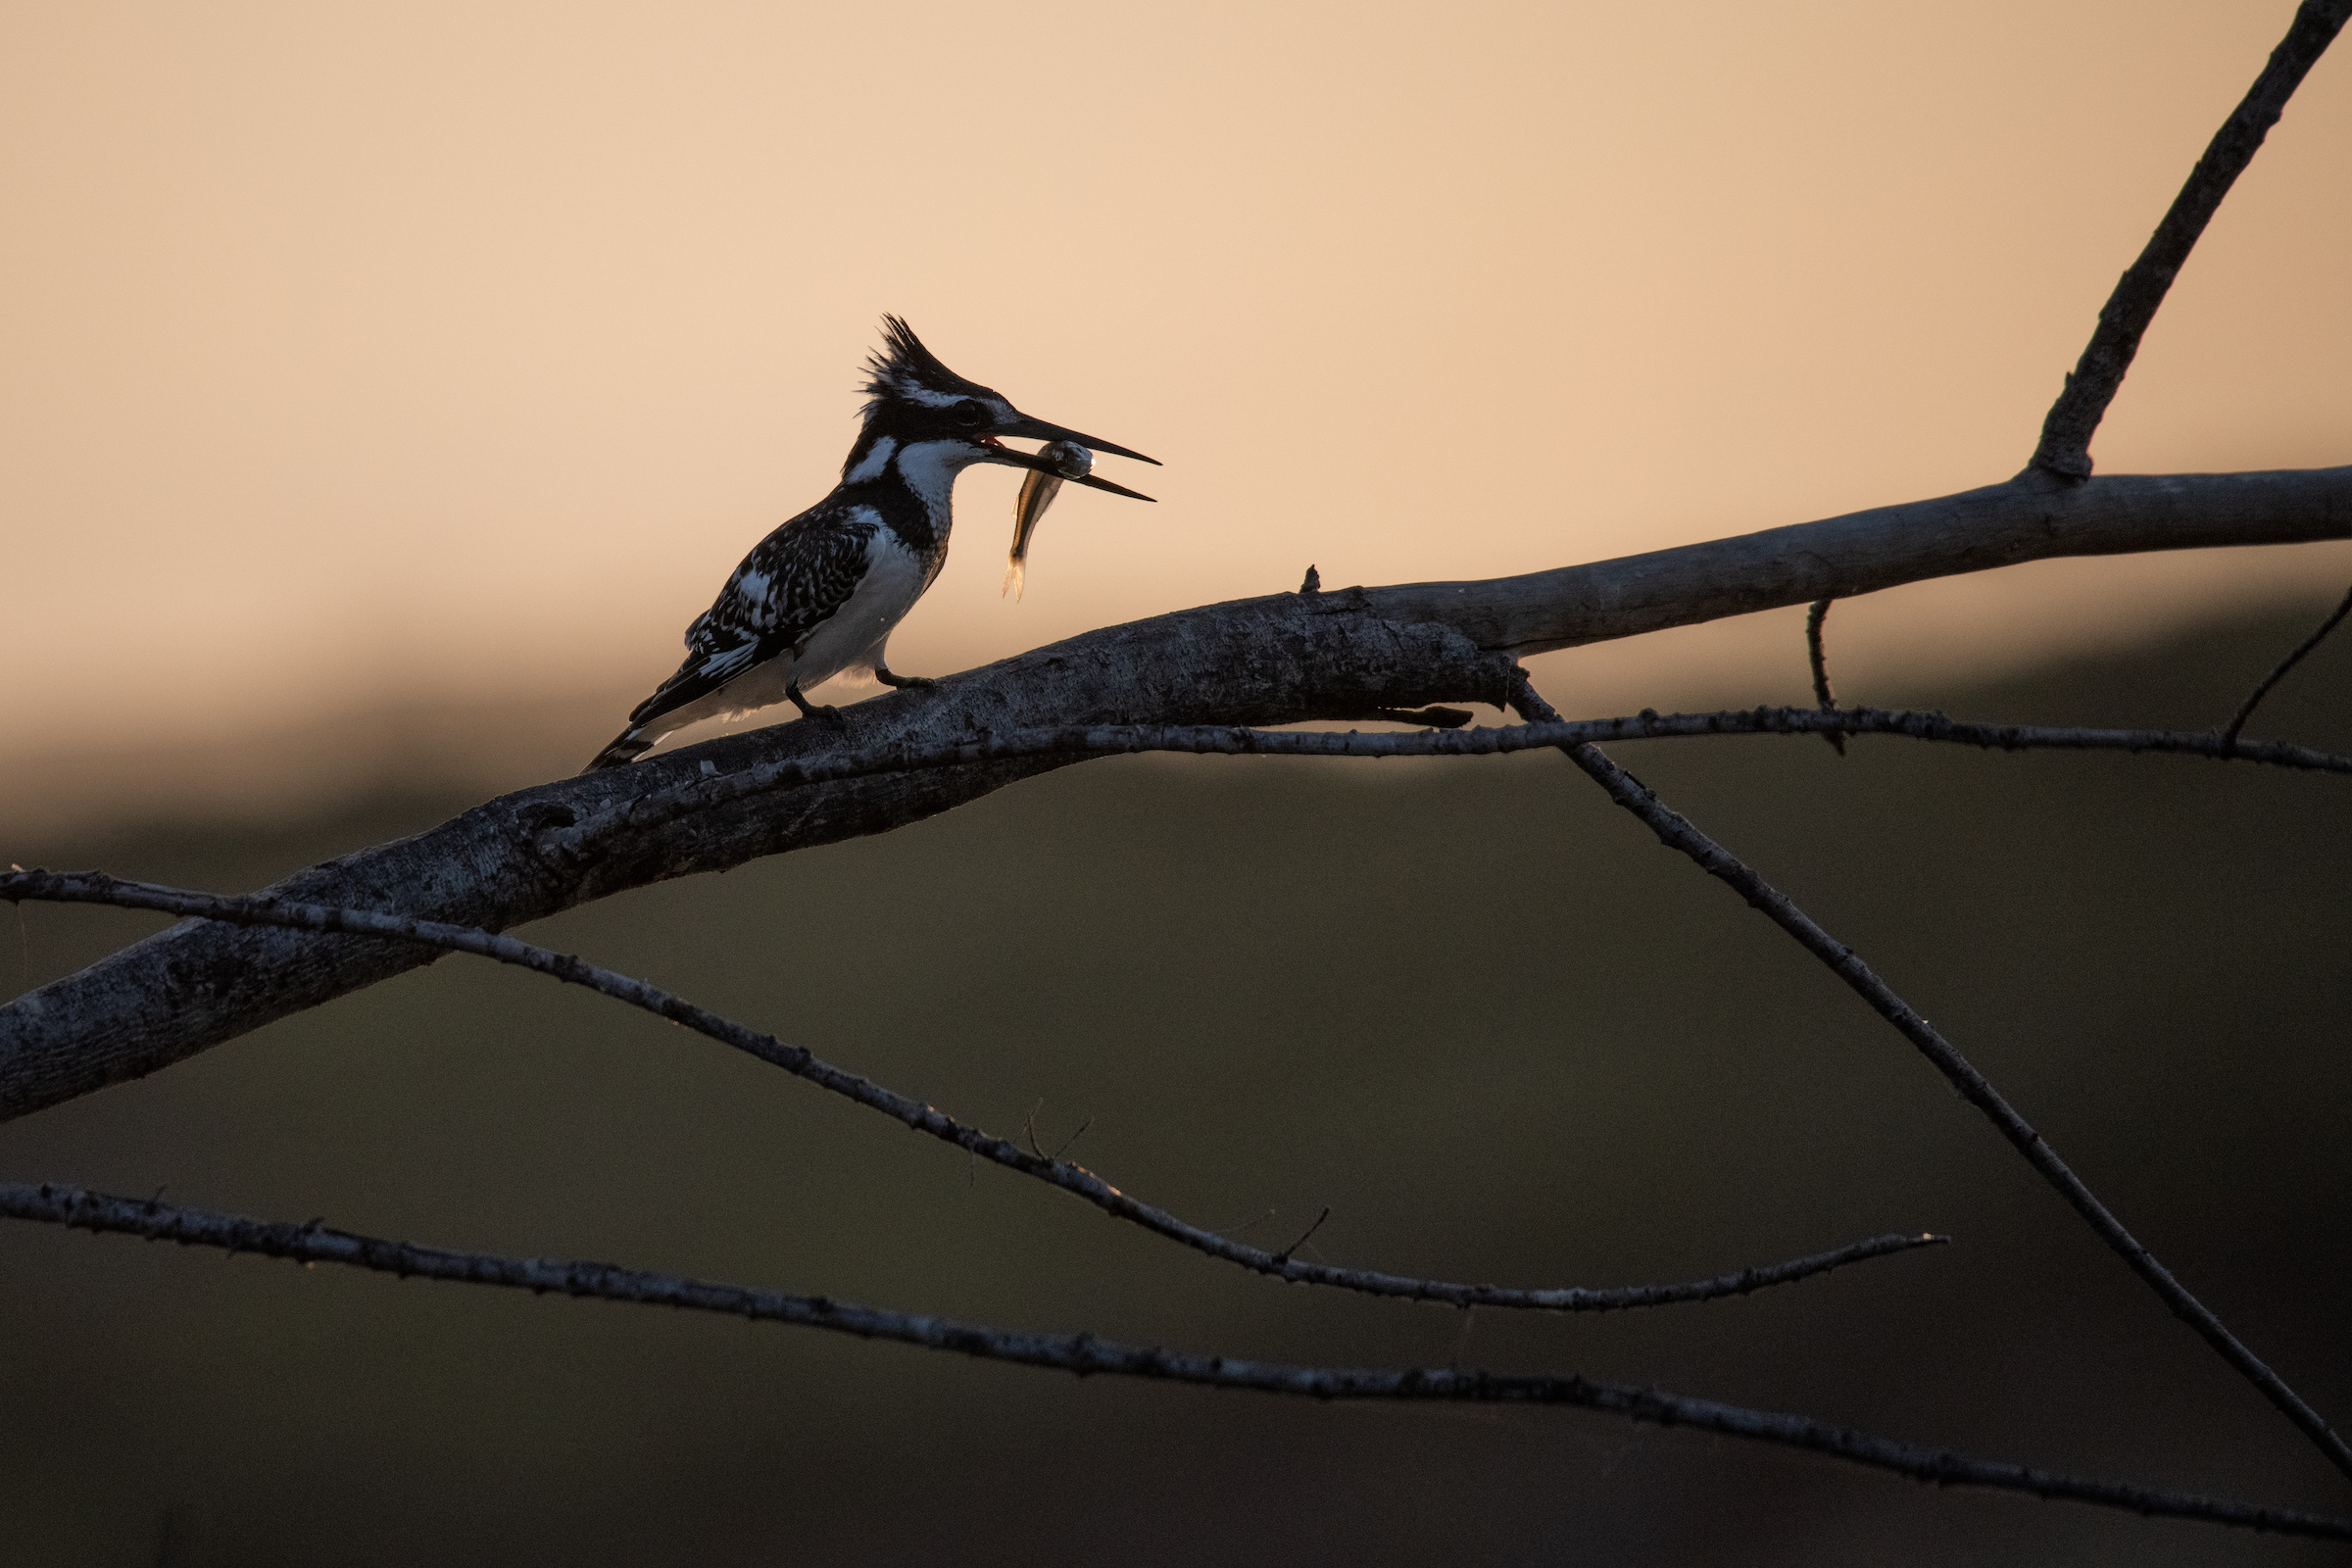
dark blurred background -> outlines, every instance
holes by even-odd
[[[1570,1370],[1816,1416],[1963,1451],[2343,1514],[2342,1480],[2134,1281],[1910,1048],[1775,930],[1548,757],[1441,763],[1145,759],[1074,767],[901,832],[619,897],[522,933],[656,981],[1000,1132],[1035,1124],[1115,1183],[1189,1218],[1280,1246],[1331,1204],[1311,1256],[1432,1276],[1541,1285],[1684,1281],[1892,1230],[1946,1230],[1955,1243],[1740,1300],[1599,1318],[1458,1312],[1279,1286],[1181,1250],[670,1026],[530,975],[454,957],[127,1085],[0,1128],[0,1178],[60,1181],[466,1249],[606,1260],[1012,1325],[1298,1360]],[[2341,1550],[2009,1495],[1936,1491],[1824,1460],[1579,1412],[1330,1406],[1029,1371],[778,1327],[369,1276],[11,1224],[0,1232],[2,1559],[10,1563],[1232,1562],[2321,1562]],[[2352,1193],[2352,783],[2165,757],[1993,755],[1866,738],[1841,761],[1817,740],[1780,738],[1623,746],[1623,760],[1850,942],[1972,1055],[2162,1258],[2322,1410],[2351,1415]],[[1988,718],[2209,727],[2317,617],[2317,598],[1993,685],[1845,693]],[[175,820],[0,845],[4,858],[230,890],[442,819],[469,801],[391,777],[337,808],[261,828]],[[0,919],[0,973],[11,992],[71,970],[162,921],[114,911],[28,906]],[[2352,636],[2290,677],[2250,731],[2352,750]],[[1787,678],[1751,697],[1803,700],[1792,617]]]

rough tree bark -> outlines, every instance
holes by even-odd
[[[539,786],[483,805],[431,831],[308,869],[268,891],[278,897],[500,930],[633,887],[897,827],[1079,759],[1060,757],[849,779],[779,792],[601,837],[584,857],[565,830],[617,816],[634,800],[712,774],[893,742],[930,744],[1030,726],[1109,723],[1272,724],[1363,718],[1439,702],[1506,703],[1517,657],[2037,559],[2352,537],[2352,467],[2233,474],[2104,477],[2069,486],[2032,472],[2005,484],[1691,546],[1511,578],[1279,595],[1207,607],[1093,632],[943,681],[935,691],[895,694],[849,708],[845,730],[795,722],[707,743],[637,764]],[[14,1117],[154,1070],[269,1022],[430,961],[411,945],[185,922],[0,1008],[0,1117]]]

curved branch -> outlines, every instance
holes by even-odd
[[[1802,1280],[1845,1265],[1949,1241],[1936,1235],[1884,1235],[1814,1255],[1696,1282],[1611,1288],[1510,1288],[1423,1279],[1304,1262],[1294,1257],[1299,1243],[1275,1254],[1197,1227],[1120,1191],[1081,1165],[995,1137],[936,1109],[653,986],[581,959],[492,933],[355,910],[222,897],[90,874],[69,875],[36,871],[0,873],[0,899],[85,903],[163,911],[239,924],[333,934],[365,933],[489,958],[574,984],[677,1023],[960,1149],[1072,1194],[1116,1217],[1224,1261],[1290,1283],[1335,1287],[1370,1295],[1447,1304],[1574,1312],[1618,1310],[1723,1298]]]
[[[1576,1376],[1514,1376],[1462,1368],[1388,1369],[1322,1367],[1200,1355],[1104,1340],[1092,1334],[1042,1335],[593,1263],[455,1252],[310,1225],[277,1223],[57,1186],[0,1185],[0,1213],[21,1219],[413,1277],[697,1310],[809,1327],[1071,1373],[1127,1376],[1322,1399],[1368,1399],[1578,1406],[1816,1452],[1939,1486],[1974,1486],[2297,1536],[2352,1540],[2350,1521],[1968,1458],[1779,1412],[1758,1410]]]
[[[925,749],[1021,729],[1071,724],[1277,724],[1349,718],[1453,702],[1506,703],[1514,654],[1565,647],[2041,558],[2352,537],[2352,467],[2250,474],[2101,477],[2063,491],[2013,483],[1732,539],[1522,577],[1268,596],[1106,628],[942,681],[935,690],[877,698],[848,710],[846,728],[788,723],[503,797],[428,832],[301,872],[268,891],[286,900],[388,911],[494,931],[637,886],[907,824],[1080,758],[1078,752],[856,778],[695,813],[605,844],[584,863],[550,837],[651,796],[764,764],[825,760],[888,745]],[[177,926],[0,1008],[0,1117],[19,1115],[156,1069],[272,1020],[402,972],[423,960],[414,945],[210,926]]]
[[[2082,1219],[2171,1309],[2302,1431],[2339,1471],[2352,1478],[2352,1450],[2329,1424],[2241,1342],[2143,1246],[2079,1178],[2049,1145],[1946,1038],[1888,987],[1852,949],[1832,936],[1787,897],[1589,743],[1560,749],[1621,807],[1650,829],[1662,843],[1684,855],[1796,940],[1910,1042],[1966,1101],[1977,1107]],[[1515,705],[1532,720],[1557,717],[1547,703],[1523,679]]]
[[[1838,707],[1828,673],[1824,633],[1826,617],[1835,601],[1822,598],[1809,606],[1805,629],[1808,659],[1817,708],[1824,712],[1835,711]],[[1824,737],[1835,753],[1841,758],[1847,754],[1843,734],[1826,731]]]

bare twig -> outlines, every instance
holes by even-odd
[[[1325,1205],[1318,1216],[1301,1236],[1277,1255],[1282,1261],[1287,1261],[1309,1242],[1311,1238],[1329,1218],[1332,1210],[1330,1205]]]
[[[590,860],[610,842],[778,791],[886,774],[1074,755],[1096,757],[1159,752],[1222,755],[1384,758],[1507,755],[1574,744],[1740,734],[1875,733],[2006,750],[2052,749],[2170,753],[2352,774],[2352,758],[2271,741],[2255,746],[2227,745],[2212,732],[2098,729],[1974,723],[1915,710],[1761,709],[1662,716],[1651,710],[1632,716],[1407,734],[1324,731],[1281,732],[1223,725],[1082,725],[989,734],[926,747],[891,746],[842,757],[778,761],[713,777],[697,777],[627,802],[611,812],[552,831],[546,837],[549,855]]]
[[[1091,1117],[1081,1121],[1080,1125],[1060,1144],[1049,1158],[1057,1161],[1067,1152],[1091,1126]]]
[[[2305,658],[2316,649],[2352,611],[2352,590],[2348,590],[2343,600],[2316,630],[2281,661],[2250,693],[2219,737],[2225,750],[2234,751],[2240,732],[2255,710],[2271,690]]]
[[[1827,615],[1835,601],[1830,599],[1815,600],[1809,607],[1805,629],[1812,683],[1818,709],[1823,711],[1836,711],[1838,705],[1828,676],[1823,631]],[[1844,757],[1846,750],[1843,734],[1837,731],[1823,731],[1824,738],[1839,757]]]
[[[637,979],[502,935],[365,911],[225,897],[115,879],[98,873],[65,874],[38,871],[0,873],[0,899],[100,904],[288,929],[383,937],[491,958],[592,990],[696,1031],[920,1131],[1079,1197],[1111,1214],[1206,1254],[1281,1280],[1458,1306],[1481,1305],[1560,1311],[1606,1311],[1721,1298],[1810,1277],[1848,1264],[1948,1241],[1936,1235],[1886,1235],[1820,1254],[1697,1282],[1597,1289],[1580,1287],[1517,1289],[1428,1280],[1308,1263],[1250,1247],[1194,1226],[1123,1193],[1081,1165],[1045,1155],[1035,1144],[1033,1106],[1025,1127],[1031,1148],[961,1123],[947,1114]]]
[[[2347,1476],[2352,1478],[2352,1450],[2322,1417],[2242,1344],[2141,1245],[2070,1169],[2047,1143],[1945,1038],[1889,988],[1851,949],[1829,934],[1783,894],[1674,810],[1591,744],[1560,748],[1619,805],[1644,823],[1667,846],[1685,855],[1793,937],[1906,1037],[1971,1104],[1976,1105],[2083,1219],[2170,1307],[2288,1418]],[[1530,721],[1556,719],[1556,714],[1523,678],[1515,705]]]
[[[2088,443],[2133,360],[2143,334],[2214,213],[2261,145],[2304,77],[2352,16],[2352,0],[2303,0],[2285,35],[2247,93],[2214,136],[2138,258],[2121,278],[2100,314],[2095,331],[2047,416],[2030,467],[2072,482],[2086,479],[2092,471]]]
[[[1194,1354],[1078,1335],[1034,1334],[595,1263],[456,1252],[308,1225],[296,1226],[54,1186],[0,1185],[0,1213],[25,1220],[420,1278],[710,1312],[810,1327],[1077,1374],[1107,1374],[1315,1398],[1578,1406],[1816,1452],[1940,1486],[1974,1486],[2297,1536],[2352,1540],[2352,1522],[1954,1455],[1780,1412],[1759,1410],[1576,1376],[1516,1376],[1464,1368],[1395,1369],[1323,1367]]]
[[[1476,715],[1467,710],[1444,706],[1431,706],[1414,710],[1381,709],[1358,715],[1338,715],[1343,718],[1361,718],[1439,729],[1458,729],[1471,723]]]

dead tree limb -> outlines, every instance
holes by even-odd
[[[418,1278],[710,1312],[802,1326],[1076,1374],[1123,1376],[1322,1399],[1577,1406],[1815,1452],[1934,1485],[1979,1487],[2289,1535],[2352,1541],[2352,1521],[1965,1457],[1783,1412],[1760,1410],[1572,1375],[1512,1375],[1460,1367],[1396,1369],[1307,1366],[1186,1352],[1080,1335],[1038,1334],[588,1262],[463,1253],[306,1224],[278,1223],[58,1186],[0,1185],[0,1214],[34,1221]]]
[[[2253,85],[2218,130],[2140,254],[2120,279],[2100,313],[2094,333],[2049,413],[2029,468],[2063,482],[2077,482],[2092,474],[2088,444],[2130,368],[2144,333],[2199,237],[2238,176],[2248,165],[2307,74],[2352,16],[2352,0],[2304,0]]]
[[[1829,933],[1787,897],[1590,743],[1559,748],[1620,806],[1650,829],[1664,845],[1684,855],[1797,941],[1916,1048],[1964,1099],[1982,1112],[2103,1242],[2182,1320],[2291,1422],[2347,1477],[2352,1477],[2352,1448],[2314,1408],[2243,1344],[2138,1241],[1960,1051],[1883,980],[1852,949]],[[1530,721],[1556,720],[1558,715],[1523,678],[1514,704]]]
[[[1213,606],[1099,630],[945,680],[934,691],[896,693],[852,707],[845,731],[788,723],[503,797],[428,832],[303,871],[269,891],[288,900],[399,913],[496,931],[634,887],[905,825],[1077,759],[1079,753],[847,780],[698,813],[609,842],[585,864],[550,848],[551,836],[706,777],[898,745],[923,749],[1019,729],[1077,724],[1275,724],[1358,717],[1450,702],[1505,703],[1515,657],[2044,558],[2352,538],[2352,467],[2235,474],[2104,477],[2063,490],[2016,482],[1697,545],[1512,578],[1279,595]],[[176,927],[0,1008],[0,1117],[14,1116],[152,1071],[254,1028],[402,972],[423,960],[411,945],[196,925]]]
[[[1211,755],[1376,759],[1496,756],[1579,743],[1740,734],[1817,733],[1838,741],[1847,734],[1879,734],[2005,750],[2102,750],[2187,755],[2306,770],[2352,773],[2352,758],[2275,741],[2238,746],[2229,735],[2195,732],[2004,725],[1953,720],[1938,712],[1760,708],[1709,713],[1639,715],[1488,728],[1451,728],[1408,734],[1271,731],[1232,725],[1100,724],[1012,731],[932,746],[889,745],[848,755],[787,760],[695,779],[627,801],[612,811],[550,831],[541,839],[542,852],[587,864],[601,856],[607,845],[657,830],[680,819],[781,791],[883,774],[1059,756],[1102,757],[1160,752]]]
[[[234,924],[329,934],[366,933],[507,963],[595,992],[680,1025],[973,1154],[1074,1195],[1113,1216],[1210,1256],[1289,1283],[1333,1287],[1374,1296],[1446,1304],[1567,1312],[1610,1311],[1726,1298],[1816,1276],[1846,1265],[1949,1241],[1936,1235],[1881,1235],[1826,1252],[1694,1282],[1622,1287],[1514,1288],[1419,1278],[1307,1262],[1294,1256],[1303,1240],[1275,1254],[1191,1224],[1113,1186],[1088,1168],[1042,1152],[1031,1133],[1027,1150],[912,1099],[638,979],[504,935],[366,911],[212,895],[90,874],[0,872],[0,898],[84,903],[193,915]]]

